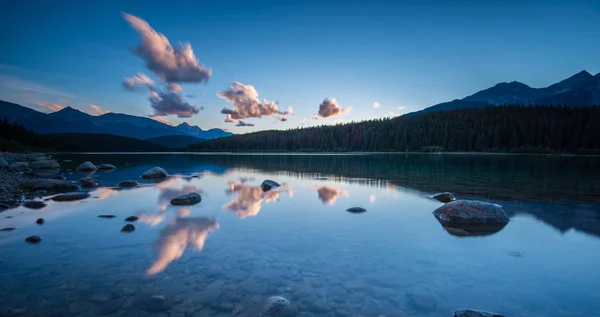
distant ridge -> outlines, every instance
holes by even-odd
[[[66,107],[62,110],[47,114],[16,104],[0,100],[0,118],[6,118],[10,121],[16,121],[35,132],[40,134],[67,133],[110,134],[141,139],[145,139],[169,135],[184,135],[204,139],[213,139],[233,135],[232,133],[219,129],[204,130],[197,126],[190,126],[186,122],[174,127],[149,118],[117,113],[108,113],[98,116],[93,116],[70,107]]]
[[[464,98],[438,104],[413,113],[428,112],[442,110],[473,108],[480,108],[508,104],[531,105],[529,104],[544,105],[556,105],[581,106],[600,105],[600,73],[593,75],[584,70],[568,78],[544,88],[533,88],[523,83],[515,81],[499,83],[492,87],[482,90]]]

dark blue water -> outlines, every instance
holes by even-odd
[[[21,207],[0,213],[0,227],[17,227],[13,232],[0,232],[0,314],[26,316],[253,316],[267,297],[274,295],[284,296],[292,303],[287,316],[451,316],[454,310],[469,308],[486,310],[510,316],[596,316],[600,310],[600,180],[598,158],[533,156],[347,155],[332,156],[284,155],[56,155],[69,179],[76,180],[83,175],[68,172],[84,160],[117,165],[117,171],[94,174],[100,187],[91,191],[92,198],[74,202],[51,202],[41,211]],[[485,236],[459,237],[448,233],[431,214],[441,203],[428,197],[438,191],[451,191],[459,198],[481,199],[502,205],[512,219],[500,232]],[[186,192],[201,192],[203,202],[191,207],[170,206],[169,199]],[[163,166],[172,176],[161,183],[143,182],[139,175],[152,166]],[[133,233],[120,233],[125,218],[136,214],[140,218]],[[141,187],[120,191],[115,185],[126,179],[141,180]],[[282,183],[281,187],[265,193],[258,187],[265,178]],[[24,237],[38,234],[44,240],[38,245],[25,244]],[[357,205],[368,210],[355,215],[344,210]],[[42,216],[47,222],[40,226],[33,222]],[[97,218],[101,214],[117,215],[112,219]]]

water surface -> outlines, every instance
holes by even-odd
[[[0,233],[0,311],[26,316],[254,316],[264,300],[272,295],[282,295],[293,303],[288,316],[451,316],[454,310],[467,308],[488,310],[508,316],[593,316],[600,310],[600,188],[599,158],[589,157],[450,155],[278,155],[58,154],[63,172],[73,181],[84,175],[69,172],[84,160],[117,165],[117,171],[93,174],[100,186],[91,191],[92,198],[74,202],[49,202],[47,207],[37,211],[21,207],[0,213],[0,227],[17,227],[14,231]],[[511,222],[499,232],[484,236],[458,237],[446,231],[431,214],[441,203],[428,197],[438,191],[451,191],[459,198],[477,199],[498,203],[510,214]],[[172,176],[158,184],[142,181],[139,175],[152,166],[163,166]],[[202,203],[189,207],[170,206],[170,198],[189,192],[202,193]],[[136,214],[140,218],[133,233],[120,233],[125,218]],[[266,178],[282,183],[281,187],[264,193],[259,186]],[[118,189],[115,184],[132,178],[143,184],[134,189]],[[44,240],[35,246],[24,243],[24,237],[38,234]],[[355,215],[344,210],[356,206],[367,208],[367,212]],[[41,226],[34,223],[41,216],[47,221]],[[97,218],[102,214],[116,215],[113,219]]]

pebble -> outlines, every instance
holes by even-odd
[[[24,207],[31,209],[40,209],[46,207],[46,203],[42,201],[41,201],[31,200],[33,201],[28,201],[23,204]]]
[[[37,236],[30,236],[25,239],[25,241],[32,244],[36,244],[42,241],[41,237]]]
[[[130,216],[126,218],[125,217],[125,221],[130,222],[134,222],[138,220],[139,218],[136,216]]]
[[[117,217],[114,215],[99,215],[96,217],[103,218],[107,218],[109,219]]]
[[[39,225],[41,225],[45,223],[45,220],[42,218],[38,218],[35,223]]]
[[[352,208],[348,208],[346,211],[353,213],[361,213],[366,212],[366,209],[361,207],[350,207]]]
[[[121,228],[121,232],[133,232],[135,230],[135,226],[131,224],[128,224],[126,225]]]

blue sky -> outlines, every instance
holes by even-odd
[[[187,119],[169,115],[163,118],[174,123],[188,122],[205,128],[220,127],[236,133],[266,129],[298,127],[303,120],[307,126],[383,117],[414,111],[442,102],[460,98],[503,81],[520,81],[534,87],[546,86],[585,69],[594,74],[600,71],[600,2],[595,1],[292,1],[145,1],[122,3],[115,1],[17,1],[2,4],[0,15],[3,48],[0,54],[0,98],[41,110],[35,103],[69,105],[91,113],[90,103],[108,111],[140,115],[154,114],[145,91],[135,92],[123,89],[123,79],[143,72],[159,83],[162,79],[145,66],[145,61],[131,51],[142,42],[140,37],[120,12],[128,13],[146,21],[154,30],[165,35],[175,48],[182,42],[189,42],[199,62],[213,71],[208,83],[184,82],[182,96],[188,104],[205,108]],[[240,127],[224,122],[223,108],[233,108],[233,104],[216,95],[228,89],[233,81],[253,86],[261,98],[276,101],[281,112],[292,106],[295,115],[287,115],[288,121],[282,122],[271,116],[241,119],[254,127]],[[343,115],[313,120],[321,102],[328,97],[335,98],[341,108],[352,108]],[[382,106],[373,109],[375,101]]]

